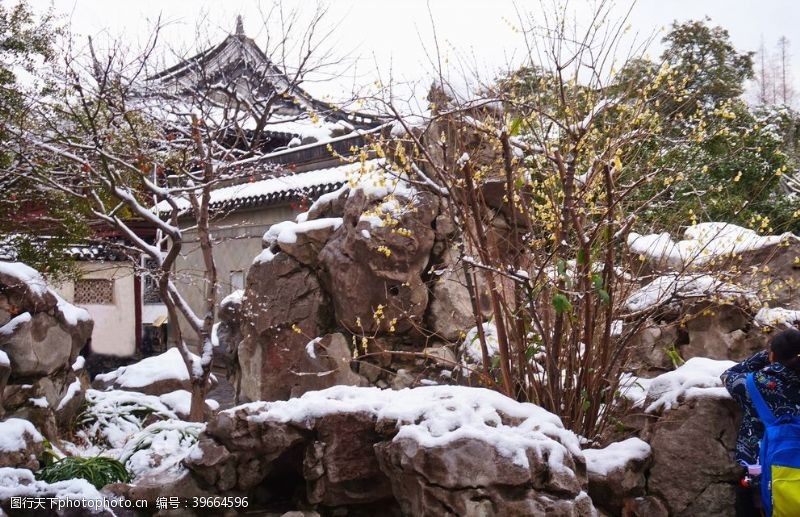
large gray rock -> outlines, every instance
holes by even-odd
[[[251,267],[247,279],[247,288],[243,306],[244,322],[242,327],[243,337],[238,350],[238,357],[241,370],[241,396],[247,400],[271,400],[286,399],[317,385],[316,374],[324,372],[324,366],[313,361],[306,349],[309,342],[321,334],[330,319],[329,304],[315,273],[284,252],[273,254],[265,250],[266,260],[258,261]]]
[[[342,226],[334,233],[320,253],[321,279],[332,299],[337,323],[354,333],[363,334],[386,333],[392,331],[402,333],[421,324],[428,302],[428,292],[421,276],[429,261],[434,238],[432,223],[438,213],[438,204],[432,194],[416,193],[411,198],[396,196],[394,200],[373,199],[361,190],[354,190],[346,201]],[[388,217],[382,209],[383,203],[396,203],[399,208],[393,208],[392,222],[374,223],[377,219]],[[376,312],[379,306],[383,309],[382,315],[376,318]]]
[[[47,313],[36,313],[32,315],[26,312],[16,317],[2,329],[8,329],[0,335],[0,348],[10,357],[12,372],[11,377],[12,381],[46,376],[51,374],[58,369],[70,364],[70,359],[74,360],[72,336],[58,322],[54,317]]]
[[[606,448],[584,450],[589,478],[589,494],[597,507],[613,514],[619,514],[630,499],[644,496],[646,483],[645,471],[649,465],[651,449],[648,444],[637,438],[630,438],[623,441],[609,444]]]
[[[398,509],[405,515],[543,515],[590,516],[595,514],[587,489],[585,465],[574,435],[564,429],[556,417],[530,404],[520,404],[488,390],[457,387],[434,387],[400,391],[338,387],[284,402],[248,404],[221,412],[210,421],[197,449],[185,462],[199,482],[217,493],[235,490],[243,493],[267,495],[281,487],[281,497],[302,485],[306,494],[298,503],[319,505],[318,508],[375,508],[382,515],[390,515]],[[294,486],[285,485],[294,478]]]
[[[0,262],[0,351],[2,355],[0,367],[0,400],[3,412],[33,420],[48,439],[57,439],[57,427],[65,429],[70,426],[83,401],[87,382],[77,366],[73,371],[78,355],[91,338],[93,323],[87,311],[67,303],[48,288],[40,274],[24,264]]]
[[[428,329],[441,338],[453,342],[463,340],[465,332],[476,325],[472,300],[466,282],[465,273],[463,264],[458,263],[456,250],[451,248],[444,253],[442,266],[433,285],[432,296],[427,313]],[[479,310],[483,311],[484,317],[488,316],[491,307],[488,293],[482,289],[478,289],[476,302]]]
[[[411,439],[403,439],[381,443],[375,446],[382,470],[390,479],[393,491],[405,515],[472,515],[525,516],[534,515],[591,516],[594,510],[591,500],[584,490],[586,482],[582,458],[563,457],[563,469],[554,470],[538,450],[532,449],[527,450],[528,466],[521,465],[500,454],[495,448],[485,441],[467,438],[440,446],[428,446]]]
[[[656,496],[666,505],[671,515],[704,516],[733,515],[734,487],[738,481],[739,469],[733,459],[740,416],[737,406],[731,399],[704,396],[689,399],[674,409],[667,411],[654,421],[646,431],[647,440],[652,448],[652,465],[649,471],[647,486],[647,495]]]

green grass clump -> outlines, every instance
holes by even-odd
[[[36,473],[37,479],[51,483],[78,478],[86,480],[99,489],[108,484],[118,482],[130,482],[130,474],[122,463],[112,458],[99,456],[85,458],[73,456],[63,458],[46,466]]]

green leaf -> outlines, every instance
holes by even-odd
[[[556,294],[553,298],[553,306],[557,314],[561,314],[572,310],[572,305],[567,297],[563,294]]]
[[[587,257],[585,252],[583,249],[579,249],[577,254],[576,261],[577,265],[583,265],[587,263],[588,257]]]
[[[559,259],[557,262],[557,270],[558,274],[562,276],[566,276],[566,270],[567,266],[566,261],[562,260],[564,259]]]
[[[515,136],[519,134],[522,123],[522,118],[518,117],[514,119],[513,119],[509,127],[509,134],[513,136]]]
[[[603,304],[607,305],[610,304],[611,299],[609,293],[604,289],[598,289],[598,295],[600,298]]]
[[[599,289],[597,290],[603,289],[604,286],[602,276],[596,273],[592,275],[592,283],[595,289]]]

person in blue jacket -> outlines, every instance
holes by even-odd
[[[747,466],[758,464],[759,443],[764,433],[764,425],[759,419],[746,388],[746,378],[749,373],[755,372],[755,382],[767,405],[776,417],[784,415],[800,415],[800,330],[790,329],[778,333],[771,339],[768,350],[761,351],[726,371],[721,378],[727,390],[742,409],[743,413],[736,446],[736,461],[745,469],[742,482],[736,489],[736,516],[760,516],[759,507],[757,479],[746,475]]]

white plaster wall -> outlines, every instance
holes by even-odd
[[[135,329],[135,309],[134,286],[135,276],[130,264],[119,262],[79,262],[82,278],[89,279],[114,279],[114,304],[96,304],[82,305],[90,314],[95,322],[92,337],[92,351],[98,353],[125,356],[131,356],[136,352]],[[74,299],[74,283],[66,282],[55,290],[65,299],[72,303]]]

